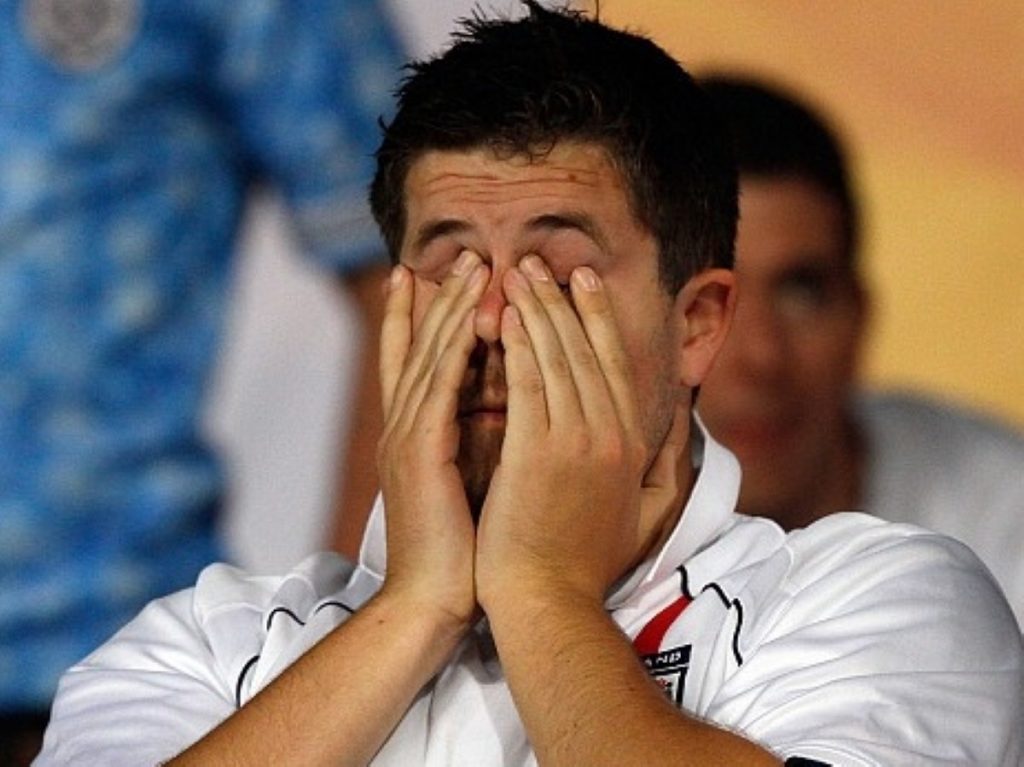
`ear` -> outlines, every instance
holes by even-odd
[[[735,275],[730,269],[713,268],[704,270],[692,277],[677,293],[673,308],[674,321],[679,338],[678,375],[679,383],[691,389],[700,385],[708,373],[723,344],[733,319],[736,299]]]

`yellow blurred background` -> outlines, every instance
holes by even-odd
[[[871,383],[922,390],[964,402],[1024,424],[1024,6],[1017,0],[855,0],[843,3],[782,0],[600,0],[601,19],[649,34],[694,73],[728,70],[757,74],[793,89],[826,112],[849,145],[864,209],[864,268],[875,298],[873,325],[867,349],[865,375]]]

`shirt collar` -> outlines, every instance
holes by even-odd
[[[676,525],[663,547],[649,557],[615,586],[605,603],[609,610],[622,606],[639,589],[649,583],[659,582],[714,540],[733,518],[740,482],[740,468],[736,457],[711,436],[698,415],[694,412],[692,457],[697,479]]]

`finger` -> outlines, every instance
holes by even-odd
[[[430,304],[416,330],[396,390],[396,399],[405,410],[407,404],[416,407],[422,396],[424,383],[429,379],[430,371],[465,317],[478,302],[486,286],[486,278],[489,273],[476,254],[466,251],[462,255]]]
[[[472,279],[476,269],[482,262],[479,256],[473,251],[463,250],[442,282],[439,290],[424,315],[417,333],[417,339],[431,338],[439,332],[449,314],[450,309],[463,297],[468,284]]]
[[[411,340],[411,317],[413,293],[411,276],[405,266],[397,265],[392,270],[387,283],[387,295],[381,328],[379,369],[384,416],[387,420],[392,408],[396,389],[409,351]]]
[[[607,424],[616,413],[602,370],[576,310],[553,278],[547,265],[538,256],[530,255],[522,260],[523,270],[530,279],[531,288],[553,329],[566,359],[578,396],[583,417],[590,423]]]
[[[449,304],[447,311],[439,324],[435,325],[434,336],[423,336],[418,329],[409,360],[400,383],[401,401],[400,428],[409,429],[419,422],[419,414],[425,401],[437,386],[448,386],[440,395],[455,399],[472,350],[475,344],[475,332],[466,337],[466,324],[473,316],[489,272],[486,266],[478,265],[464,286],[464,290],[455,301]],[[436,378],[437,368],[443,359],[450,364],[460,365],[459,378],[453,381],[448,377]],[[456,363],[451,363],[450,354],[456,354]]]
[[[664,521],[666,512],[673,504],[680,503],[686,492],[684,485],[688,477],[688,466],[692,463],[688,453],[691,418],[688,404],[681,398],[676,405],[670,430],[658,451],[643,480],[638,527],[638,540],[649,541]]]
[[[468,364],[469,357],[476,344],[476,334],[474,328],[474,311],[470,311],[453,331],[450,338],[438,355],[436,363],[424,381],[421,405],[415,410],[415,422],[425,430],[433,424],[450,424],[454,426],[457,414],[459,392]],[[457,442],[449,446],[453,459]],[[451,436],[457,435],[453,428]]]
[[[637,416],[632,369],[621,336],[612,306],[599,276],[589,267],[578,267],[571,275],[570,282],[572,294],[582,326],[593,350],[607,386],[615,409],[622,424],[629,430],[637,428]]]
[[[515,449],[532,441],[531,437],[546,430],[549,426],[544,381],[532,345],[523,325],[520,313],[514,305],[508,304],[501,314],[501,338],[505,353],[505,372],[508,395],[508,425],[506,429],[505,442],[509,449]]]
[[[531,281],[541,279],[535,276],[530,279],[516,266],[506,272],[504,283],[507,298],[516,308],[530,342],[543,383],[543,391],[547,407],[548,423],[581,421],[583,417],[579,394],[576,387],[568,359],[549,316],[531,287]]]
[[[680,398],[675,407],[671,426],[647,472],[642,483],[643,488],[676,490],[685,472],[685,464],[679,459],[688,457],[684,455],[689,448],[690,421],[688,405]]]

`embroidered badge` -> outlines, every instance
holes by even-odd
[[[689,667],[692,650],[692,645],[687,644],[676,648],[666,650],[656,653],[642,656],[642,660],[652,677],[662,688],[668,698],[678,707],[682,707],[686,676]]]
[[[138,33],[140,17],[139,6],[140,0],[22,0],[21,16],[26,36],[49,59],[64,69],[79,72],[96,70],[124,51]]]

